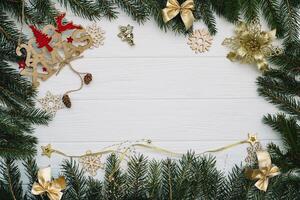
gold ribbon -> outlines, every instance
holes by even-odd
[[[255,185],[259,190],[266,191],[268,187],[269,182],[269,178],[271,178],[280,174],[280,171],[278,167],[272,165],[270,156],[268,152],[266,151],[258,151],[257,153],[256,151],[259,167],[259,169],[246,169],[245,173],[246,177],[252,180],[258,180],[255,184]]]
[[[35,182],[32,187],[31,193],[34,195],[41,195],[45,193],[46,193],[50,200],[59,200],[61,199],[63,194],[64,193],[60,192],[66,188],[66,182],[64,177],[60,177],[56,179],[52,180],[51,177],[51,168],[49,167],[41,169],[38,172],[38,182]]]
[[[192,10],[194,10],[194,1],[192,0],[187,0],[180,5],[178,1],[176,0],[168,0],[166,6],[167,7],[162,10],[162,16],[165,23],[166,23],[172,19],[180,13],[181,18],[185,26],[186,30],[188,30],[192,25],[194,21],[195,20],[193,15]]]

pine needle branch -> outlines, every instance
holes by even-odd
[[[83,170],[79,168],[79,166],[76,162],[71,159],[72,160],[64,160],[62,166],[63,175],[66,179],[66,180],[68,187],[65,192],[65,194],[64,198],[68,199],[77,200],[81,200],[86,198],[87,191],[87,187],[86,183],[87,183],[86,179],[84,176],[84,172]]]

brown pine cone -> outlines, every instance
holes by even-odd
[[[70,97],[66,94],[64,94],[62,98],[62,100],[64,104],[67,108],[71,108],[71,102]]]
[[[92,74],[88,73],[84,76],[84,82],[87,86],[92,80]]]

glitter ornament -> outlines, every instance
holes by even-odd
[[[195,30],[191,35],[190,33],[187,44],[191,46],[189,47],[196,53],[200,53],[207,52],[211,46],[212,44],[213,39],[212,37],[207,30],[203,29],[197,29],[199,30]]]
[[[134,44],[133,38],[134,38],[132,31],[133,33],[133,26],[132,26],[128,24],[127,26],[120,26],[119,29],[120,29],[120,33],[118,35],[119,39],[120,37],[122,41],[126,41],[130,46],[133,46]]]
[[[245,159],[246,164],[249,166],[251,166],[255,164],[256,162],[257,164],[257,158],[256,153],[257,151],[261,151],[263,150],[262,145],[258,142],[257,142],[252,145],[248,147],[247,148],[247,157]]]
[[[43,109],[49,113],[53,115],[55,115],[57,111],[64,108],[65,107],[62,101],[61,100],[61,95],[54,95],[50,92],[48,91],[46,94],[46,96],[44,98],[38,99],[38,101],[42,106]]]
[[[239,61],[242,63],[252,64],[256,64],[258,69],[261,71],[265,71],[269,69],[269,66],[266,59],[272,56],[276,56],[280,55],[283,51],[281,48],[277,47],[272,44],[276,37],[276,30],[268,31],[270,32],[263,31],[260,23],[258,19],[254,19],[251,23],[240,22],[236,25],[235,32],[235,36],[229,38],[225,38],[222,44],[223,45],[231,49],[231,52],[228,53],[227,58],[233,62],[235,61]]]
[[[80,158],[79,161],[82,165],[84,170],[91,174],[92,176],[96,176],[97,174],[98,169],[100,169],[104,166],[101,161],[101,154],[97,155],[93,155],[91,151],[87,151],[85,155]]]
[[[96,48],[100,46],[104,45],[104,44],[103,40],[104,42],[105,36],[104,38],[105,31],[104,31],[94,23],[94,24],[91,25],[86,27],[86,32],[92,37],[93,41],[93,46],[91,46],[91,48],[93,47],[97,47]]]

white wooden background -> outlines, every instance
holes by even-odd
[[[123,13],[118,19],[111,22],[104,19],[96,23],[106,31],[104,45],[97,49],[85,51],[84,58],[73,62],[73,66],[80,71],[87,71],[93,73],[93,82],[78,93],[71,94],[72,102],[72,108],[58,111],[54,120],[46,127],[37,127],[35,134],[40,140],[39,146],[51,143],[53,147],[69,154],[83,154],[87,150],[95,151],[112,144],[127,140],[151,139],[157,145],[178,152],[185,152],[190,149],[200,152],[246,139],[248,133],[256,133],[264,145],[270,141],[278,142],[278,138],[272,130],[260,121],[264,114],[276,112],[276,108],[257,95],[255,82],[260,73],[255,66],[233,63],[226,59],[226,54],[230,51],[221,45],[224,38],[232,36],[234,26],[223,19],[217,19],[218,34],[214,38],[213,44],[209,52],[201,54],[196,54],[187,46],[187,37],[176,35],[171,32],[165,33],[158,28],[154,21],[148,21],[145,25],[140,26]],[[59,75],[41,84],[39,94],[42,98],[48,90],[55,94],[62,94],[67,90],[77,87],[79,80],[66,66]],[[219,169],[229,170],[235,164],[240,164],[245,158],[247,144],[216,154]],[[117,37],[118,31],[118,25],[134,25],[134,37],[136,46],[131,47]],[[56,174],[62,157],[55,155],[50,159],[38,155],[38,166],[52,165]],[[94,23],[74,16],[69,12],[67,17],[78,24],[86,25]],[[195,23],[195,28],[207,28],[202,23]],[[158,154],[146,152],[151,157],[162,158]]]

